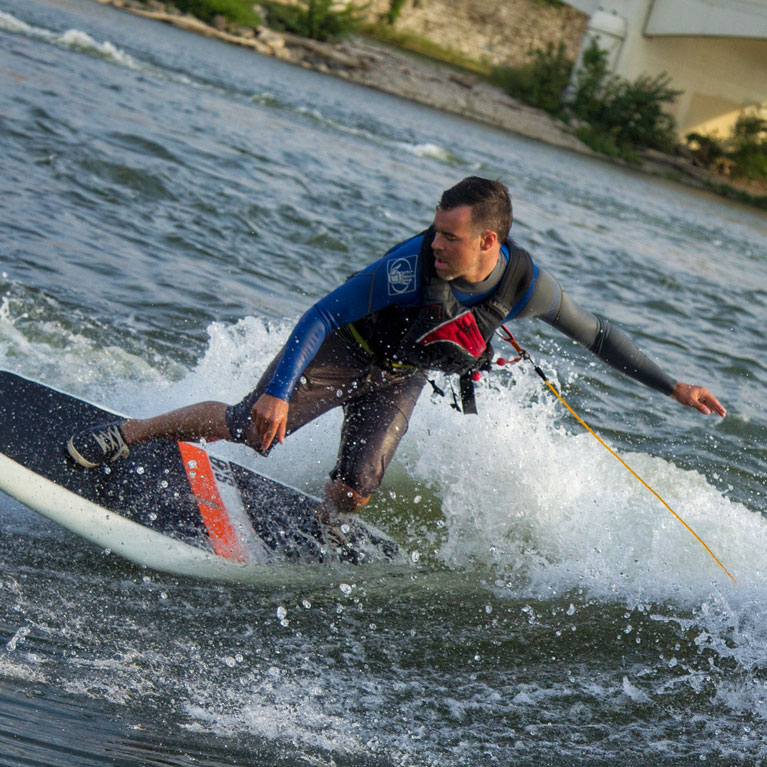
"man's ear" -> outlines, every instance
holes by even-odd
[[[480,246],[483,251],[488,251],[494,248],[498,242],[498,236],[496,232],[491,230],[485,230],[481,235]]]

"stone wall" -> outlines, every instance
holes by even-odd
[[[569,6],[557,6],[545,0],[406,0],[394,27],[395,31],[411,33],[427,38],[443,47],[477,60],[483,59],[494,65],[506,65],[517,66],[526,62],[533,50],[545,48],[549,41],[556,46],[560,41],[564,42],[569,57],[575,61],[588,20],[585,14]],[[391,0],[371,0],[368,12],[374,17],[384,17],[389,9]]]

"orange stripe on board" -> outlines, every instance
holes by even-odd
[[[185,442],[179,441],[178,445],[187,475],[214,550],[216,554],[225,558],[244,562],[247,558],[242,545],[231,522],[217,487],[212,467],[208,455],[199,446]]]

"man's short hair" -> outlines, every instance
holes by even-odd
[[[504,241],[508,236],[512,223],[512,206],[508,188],[500,182],[475,176],[471,176],[464,179],[454,186],[443,192],[439,205],[443,210],[450,210],[466,204],[472,208],[472,223],[482,231],[489,230],[496,232],[500,241]]]

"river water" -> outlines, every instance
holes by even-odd
[[[524,364],[485,378],[479,388],[480,417],[462,417],[437,397],[425,396],[368,518],[398,539],[410,563],[390,568],[277,567],[255,582],[235,585],[172,577],[134,567],[0,495],[0,766],[190,765],[662,765],[767,763],[767,503],[764,481],[767,267],[767,222],[764,215],[688,189],[583,158],[82,0],[0,0],[0,365],[129,414],[146,415],[203,398],[234,401],[247,391],[305,308],[393,244],[427,225],[441,190],[472,173],[504,179],[515,196],[514,236],[584,304],[621,325],[675,376],[709,385],[730,410],[726,419],[705,418],[615,374],[541,323],[520,323],[514,330],[570,402],[705,541],[739,581],[735,585],[673,516],[577,424]],[[316,494],[334,461],[339,417],[332,414],[298,434],[266,461],[233,446],[231,457]]]

